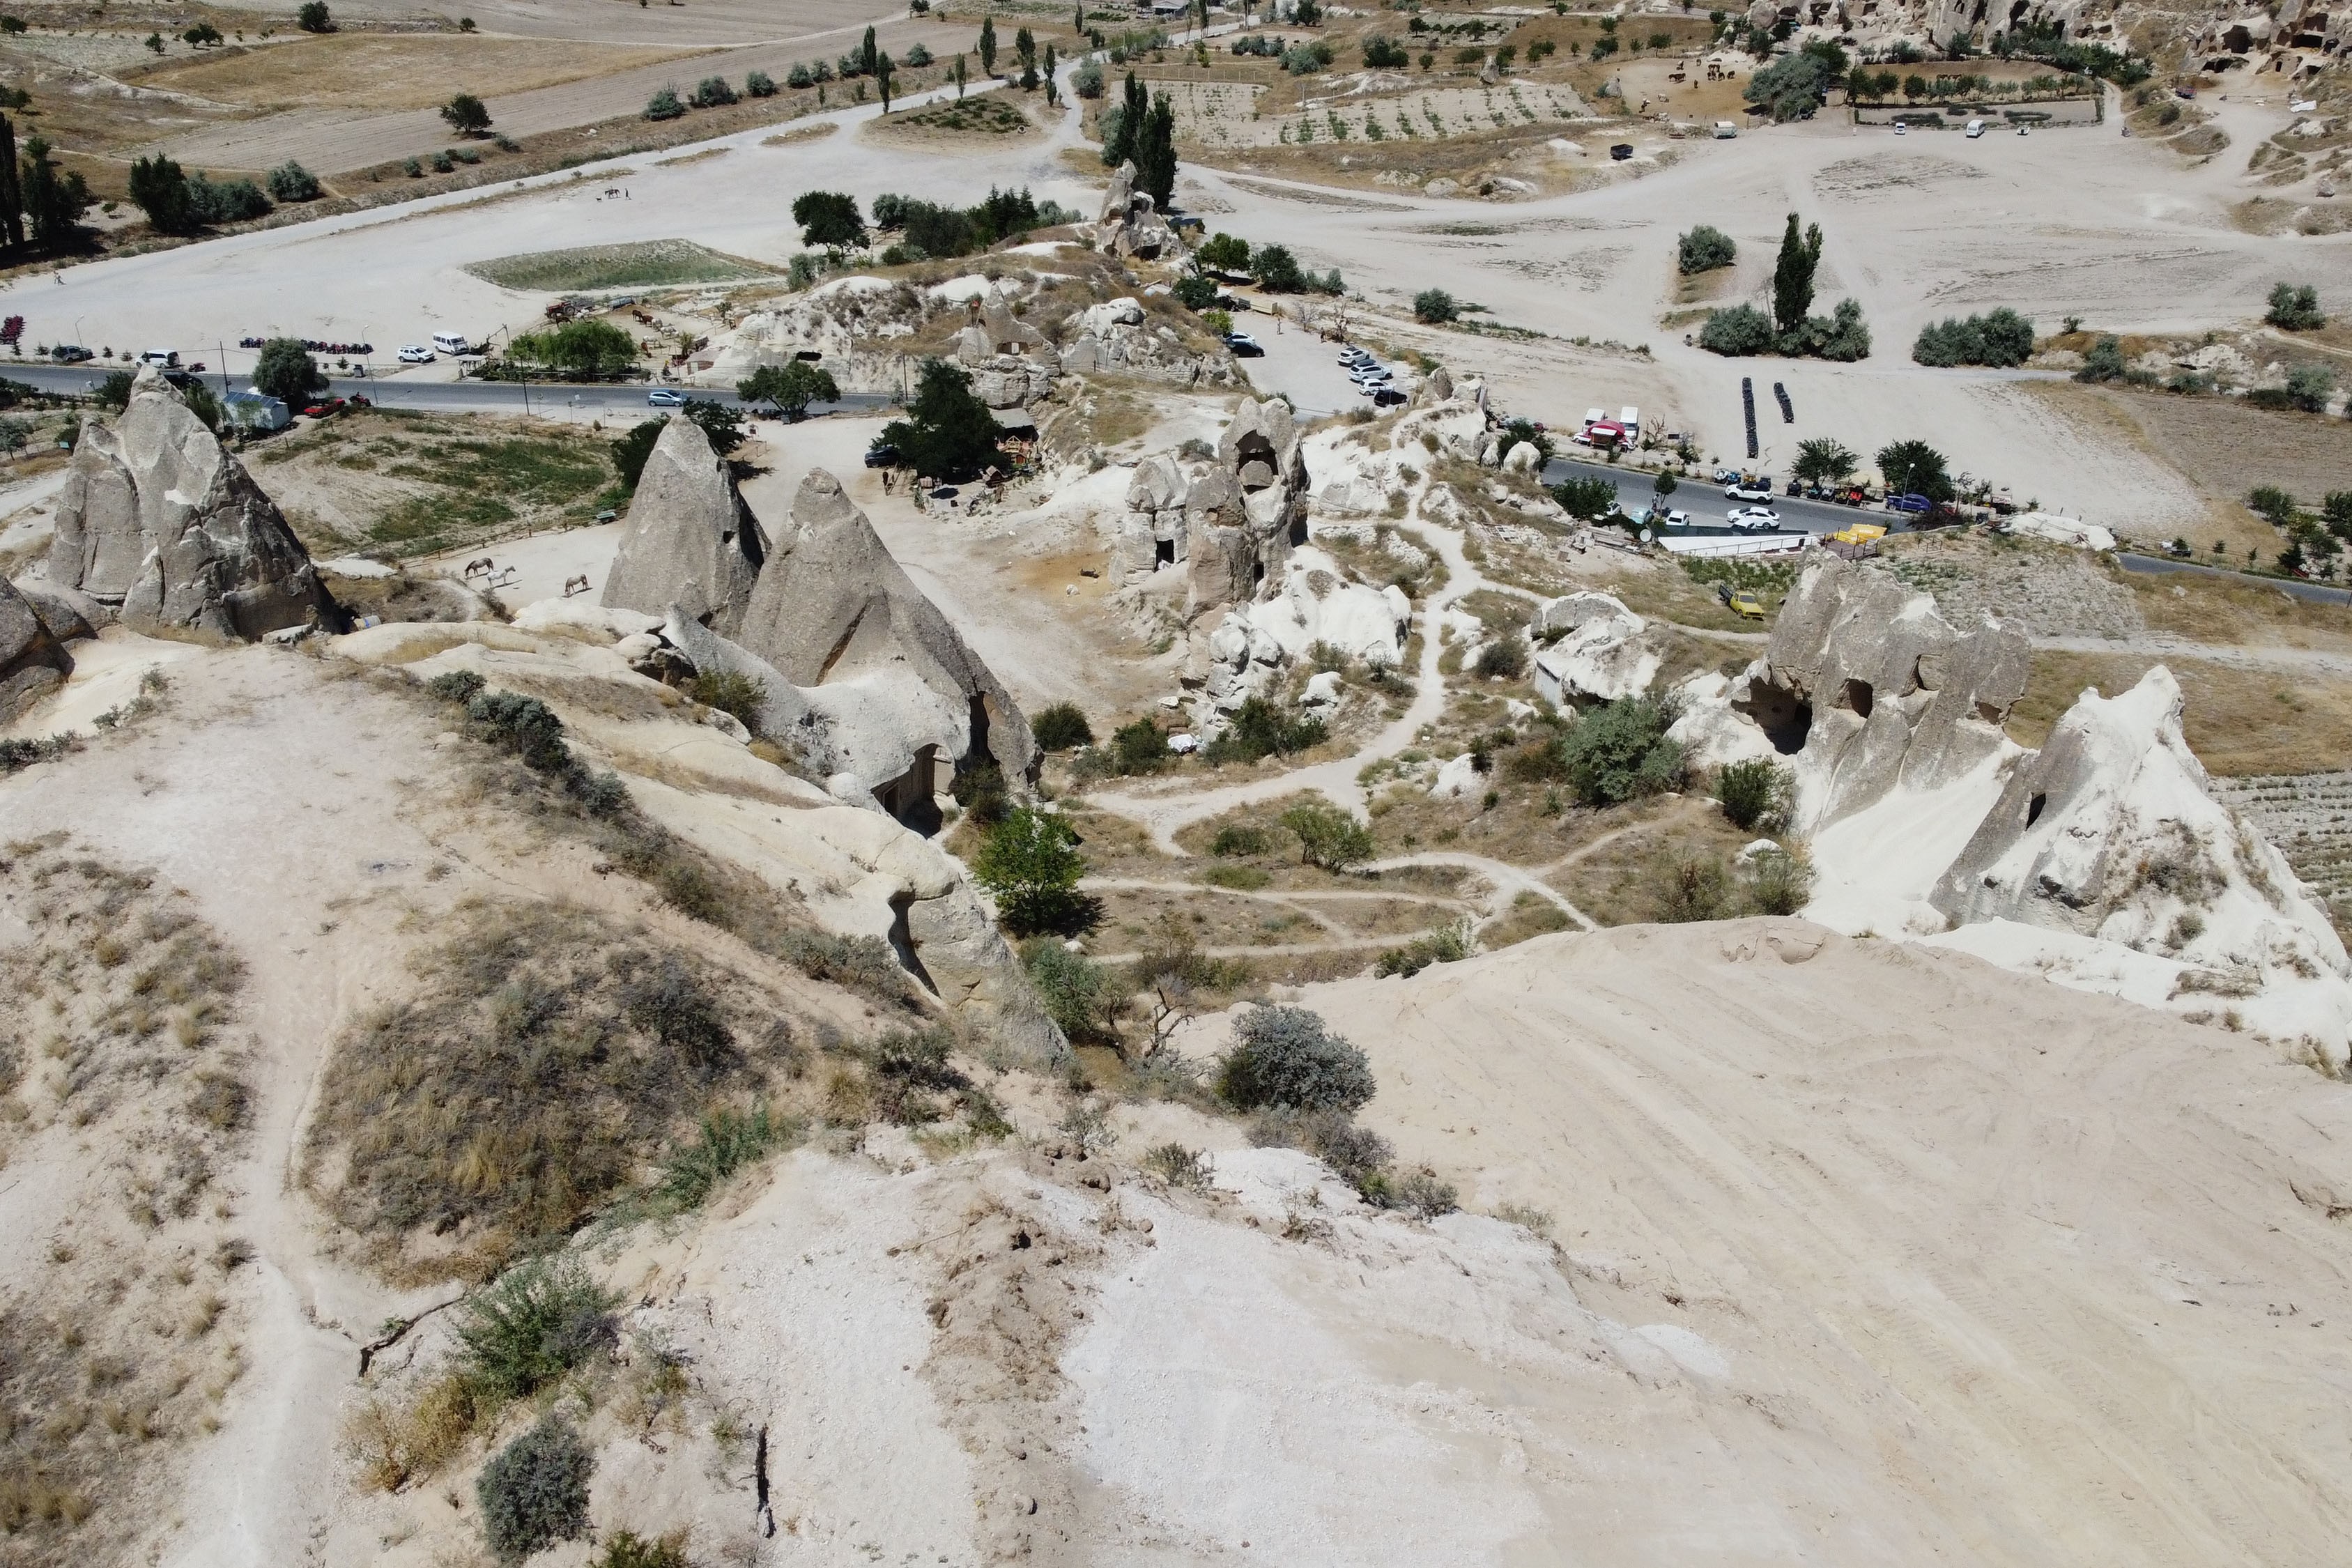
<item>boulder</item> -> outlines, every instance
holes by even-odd
[[[27,597],[5,581],[0,579],[0,726],[12,722],[59,686],[73,670],[73,659]]]
[[[1896,788],[1930,790],[1971,771],[2003,746],[2002,724],[2026,686],[2030,649],[2022,635],[1988,622],[1963,634],[1945,622],[1929,595],[1912,591],[1881,568],[1832,560],[1808,567],[1781,609],[1763,660],[1750,670],[1742,707],[1783,752],[1796,755],[1800,831],[1811,831],[1868,806]]]
[[[1134,188],[1137,172],[1132,162],[1124,163],[1113,173],[1097,221],[1095,237],[1097,247],[1106,255],[1155,260],[1181,250],[1181,241],[1158,211],[1153,197]]]
[[[277,630],[315,625],[340,631],[345,618],[279,510],[152,366],[138,373],[124,413],[112,421],[87,416],[58,506],[47,574],[51,583],[87,594],[141,631],[193,633],[252,641]]]
[[[1429,794],[1434,798],[1452,799],[1465,798],[1481,787],[1474,756],[1465,752],[1441,764]]]
[[[765,557],[767,541],[701,426],[681,415],[673,415],[662,432],[642,472],[601,597],[602,605],[665,617],[674,606],[699,624],[730,637],[740,629]]]
[[[789,523],[774,542],[735,640],[805,693],[814,710],[829,708],[824,689],[857,681],[880,710],[907,717],[917,710],[936,709],[946,716],[903,738],[919,764],[924,746],[934,746],[959,769],[994,760],[1011,778],[1033,774],[1039,754],[1019,706],[943,615],[913,584],[832,474],[814,468],[800,484]],[[908,792],[929,794],[910,777]]]
[[[1612,595],[1583,591],[1545,603],[1532,618],[1528,631],[1538,639],[1554,639],[1536,656],[1534,683],[1538,695],[1556,708],[1565,709],[1576,699],[1609,701],[1646,692],[1662,662],[1662,653],[1646,633],[1646,622]]]
[[[78,590],[62,587],[45,579],[26,574],[18,578],[14,584],[52,636],[61,642],[95,637],[99,629],[114,622],[115,616],[95,599]]]

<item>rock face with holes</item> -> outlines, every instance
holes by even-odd
[[[995,762],[1010,779],[1031,775],[1039,756],[1019,706],[934,604],[917,588],[832,474],[814,468],[801,483],[788,523],[776,532],[735,641],[798,689],[809,708],[803,727],[825,732],[777,738],[843,762],[894,816],[920,812],[953,772]]]
[[[604,606],[666,616],[674,608],[693,621],[730,637],[739,631],[765,556],[765,539],[727,468],[700,426],[682,415],[673,415],[646,458],[601,597]]]
[[[311,625],[340,630],[342,612],[320,580],[305,549],[271,500],[153,368],[140,371],[123,415],[111,421],[87,416],[58,508],[47,566],[49,581],[90,595],[136,630],[194,633],[222,639],[253,640],[271,632]]]
[[[1798,826],[1809,832],[1867,807],[1895,789],[1930,790],[1974,769],[2001,748],[2003,722],[2026,687],[2030,648],[2022,635],[1989,623],[1964,633],[1947,624],[1928,595],[1914,592],[1880,569],[1832,560],[1808,567],[1780,611],[1765,657],[1748,670],[1745,697],[1736,701],[1794,762],[1799,791]]]
[[[1122,163],[1111,177],[1095,229],[1096,245],[1103,253],[1122,258],[1157,259],[1181,255],[1181,242],[1159,212],[1153,196],[1135,189],[1137,171],[1133,162]]]
[[[0,724],[10,723],[42,698],[58,688],[73,670],[73,659],[29,600],[4,580],[0,580]]]
[[[1293,548],[1305,542],[1308,473],[1291,409],[1278,399],[1242,402],[1213,456],[1190,459],[1164,452],[1139,462],[1125,500],[1125,511],[1111,527],[1113,569],[1127,584],[1145,583],[1164,570],[1183,572],[1187,620],[1277,591]]]

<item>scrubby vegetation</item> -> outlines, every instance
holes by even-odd
[[[1695,275],[1731,265],[1736,258],[1737,246],[1730,237],[1712,226],[1701,225],[1679,236],[1677,246],[1678,270],[1685,275]]]
[[[2033,323],[2005,306],[1979,316],[1947,320],[1923,328],[1915,344],[1912,356],[1917,363],[1933,366],[1982,365],[2010,368],[2023,363],[2033,353],[2035,340]]]
[[[1614,805],[1678,786],[1684,773],[1680,745],[1665,736],[1675,716],[1664,703],[1646,696],[1618,700],[1586,713],[1580,721],[1553,742],[1566,780],[1582,803],[1595,806]]]
[[[1244,1013],[1234,1026],[1235,1045],[1218,1065],[1217,1091],[1226,1102],[1241,1110],[1279,1109],[1298,1111],[1338,1111],[1350,1114],[1372,1099],[1376,1088],[1368,1059],[1360,1049],[1329,1032],[1320,1016],[1301,1007],[1255,1005]]]
[[[513,1441],[485,1466],[476,1486],[488,1545],[502,1563],[517,1563],[560,1541],[575,1540],[588,1532],[589,1481],[595,1468],[594,1458],[575,1430],[561,1417],[550,1415]]]

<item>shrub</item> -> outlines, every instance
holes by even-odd
[[[934,63],[934,58],[926,45],[919,41],[908,47],[901,62],[904,66],[919,68],[927,67]]]
[[[1090,59],[1076,68],[1072,76],[1073,89],[1081,99],[1091,100],[1101,98],[1104,91],[1104,76],[1100,64]]]
[[[1284,1108],[1302,1111],[1334,1110],[1351,1113],[1373,1098],[1376,1087],[1365,1053],[1329,1031],[1319,1016],[1304,1008],[1258,1005],[1246,1010],[1235,1025],[1236,1044],[1219,1065],[1217,1086],[1220,1096],[1238,1109]]]
[[[1328,739],[1328,729],[1321,718],[1295,716],[1263,698],[1251,697],[1236,710],[1226,731],[1202,750],[1203,760],[1219,764],[1231,761],[1252,763],[1272,754],[1290,755]]]
[[[1712,921],[1724,913],[1732,900],[1731,879],[1720,858],[1701,855],[1687,858],[1669,858],[1654,864],[1652,893],[1654,918],[1664,923]]]
[[[760,729],[760,712],[769,694],[763,681],[740,672],[714,669],[698,672],[688,691],[691,698],[700,705],[729,714],[756,734]]]
[[[701,1121],[696,1140],[677,1149],[667,1163],[659,1189],[662,1197],[682,1211],[696,1208],[734,1172],[752,1163],[798,1133],[798,1124],[774,1116],[763,1103],[747,1113],[722,1108],[708,1113]]]
[[[2084,354],[2084,361],[2074,378],[2085,383],[2104,383],[2122,378],[2127,367],[2119,340],[2115,335],[2102,335]]]
[[[1459,962],[1474,954],[1476,945],[1475,923],[1466,915],[1433,931],[1402,947],[1383,952],[1374,969],[1377,976],[1402,975],[1409,977],[1433,963]]]
[[[1809,860],[1802,855],[1786,848],[1758,853],[1750,867],[1748,898],[1758,912],[1772,915],[1794,915],[1801,910],[1811,896],[1812,874]]]
[[[468,703],[485,689],[486,681],[481,675],[470,669],[456,669],[432,678],[424,684],[427,693],[439,700],[462,704]]]
[[[200,174],[186,176],[187,206],[190,216],[202,223],[217,224],[246,221],[267,215],[272,209],[270,201],[252,180],[236,180],[215,183]]]
[[[527,1397],[614,1342],[612,1310],[618,1299],[603,1290],[574,1258],[522,1263],[467,1301],[455,1331],[461,1352],[461,1370],[478,1394],[495,1402]]]
[[[763,71],[753,70],[747,73],[743,90],[746,96],[755,99],[765,99],[776,96],[778,89],[776,84],[772,77]]]
[[[1528,664],[1527,645],[1515,634],[1491,639],[1481,648],[1475,665],[1475,673],[1483,678],[1503,678],[1516,679],[1525,676]]]
[[[683,116],[687,110],[674,86],[665,86],[651,96],[642,116],[649,121],[661,121],[673,120]]]
[[[330,8],[324,0],[305,0],[297,12],[298,26],[304,31],[316,34],[323,34],[333,30]]]
[[[1301,861],[1339,875],[1372,858],[1376,848],[1370,830],[1343,808],[1325,801],[1309,799],[1297,802],[1283,813],[1280,823],[1301,841]]]
[[[2336,382],[2334,373],[2324,365],[2316,363],[2296,364],[2288,370],[2284,389],[2286,400],[2292,408],[2309,413],[2323,413],[2334,392]]]
[[[1094,737],[1085,714],[1074,704],[1063,702],[1051,705],[1036,714],[1031,724],[1033,736],[1040,749],[1048,752],[1063,751],[1092,743]]]
[[[1140,1163],[1144,1170],[1160,1176],[1172,1186],[1202,1190],[1209,1185],[1212,1170],[1211,1159],[1204,1152],[1193,1150],[1177,1142],[1171,1141],[1154,1147],[1145,1152]]]
[[[589,1484],[595,1458],[569,1424],[551,1415],[520,1436],[485,1466],[477,1485],[486,1542],[501,1563],[517,1563],[559,1541],[576,1540],[588,1531]]]
[[[1434,324],[1456,321],[1460,309],[1452,295],[1441,289],[1433,288],[1422,291],[1413,298],[1412,306],[1417,320],[1425,324]]]
[[[1005,924],[1020,935],[1061,929],[1072,923],[1085,906],[1076,889],[1087,865],[1076,847],[1076,834],[1062,816],[1024,805],[1013,810],[993,828],[971,864],[975,879],[996,896]]]
[[[950,795],[977,826],[991,827],[1003,821],[1012,809],[1013,803],[1001,767],[992,762],[983,762],[960,770],[951,781]]]
[[[642,1538],[626,1530],[618,1530],[607,1539],[603,1552],[593,1560],[593,1568],[690,1568],[690,1562],[685,1552],[682,1533],[654,1539]]]
[[[1217,286],[1213,280],[1198,273],[1188,273],[1177,279],[1171,289],[1172,297],[1189,310],[1198,312],[1214,307],[1217,296]]]
[[[323,194],[319,181],[297,162],[289,161],[269,171],[268,180],[269,195],[277,201],[300,203],[317,199]]]
[[[1694,275],[1731,265],[1736,258],[1737,247],[1732,238],[1722,231],[1710,226],[1701,225],[1679,236],[1677,247],[1678,269],[1685,275]]]
[[[2010,367],[2022,363],[2032,353],[2035,338],[2032,321],[2003,307],[1980,316],[1948,320],[1923,328],[1911,353],[1916,363],[1931,366],[1983,365]]]
[[[805,62],[795,62],[788,70],[786,84],[790,89],[801,89],[813,86],[817,79]]]
[[[1763,354],[1774,345],[1774,335],[1770,319],[1756,307],[1743,303],[1710,311],[1698,334],[1698,346],[1726,357]]]
[[[530,767],[541,772],[561,771],[570,760],[560,718],[541,700],[501,690],[485,692],[471,699],[466,708],[470,729],[479,737],[516,754]]]
[[[731,105],[739,101],[737,92],[723,77],[714,75],[701,79],[694,90],[691,100],[694,108],[715,108]]]
[[[1790,778],[1783,767],[1769,759],[1752,759],[1728,763],[1718,771],[1715,783],[1716,795],[1727,819],[1744,830],[1776,822],[1785,814],[1790,794]]]
[[[1111,1023],[1123,1002],[1110,971],[1069,949],[1057,940],[1041,937],[1024,944],[1021,952],[1025,972],[1046,1013],[1070,1040],[1112,1043]]]
[[[665,954],[650,973],[631,979],[623,991],[624,1012],[632,1024],[656,1038],[662,1047],[706,1077],[733,1063],[737,1055],[732,1035],[717,1000],[696,973],[676,953]]]
[[[1263,827],[1248,824],[1229,824],[1220,827],[1211,842],[1210,854],[1221,858],[1239,858],[1265,854],[1271,847],[1270,836]]]
[[[2319,308],[2315,289],[2309,284],[2296,285],[2282,281],[2274,286],[2269,296],[2265,321],[2284,331],[2312,331],[2325,326],[2327,319]]]
[[[1166,733],[1149,719],[1139,719],[1118,729],[1113,735],[1111,744],[1118,773],[1129,774],[1153,773],[1166,764],[1173,754],[1169,747]]]
[[[1402,43],[1382,35],[1373,34],[1365,38],[1362,47],[1362,56],[1365,65],[1371,68],[1405,68],[1409,62],[1408,51]]]
[[[1587,805],[1612,805],[1675,787],[1683,776],[1681,747],[1664,735],[1672,718],[1663,704],[1643,696],[1619,700],[1585,714],[1557,743],[1564,773],[1573,792]]]
[[[1385,1172],[1375,1173],[1358,1186],[1362,1196],[1374,1206],[1402,1212],[1425,1220],[1454,1212],[1458,1208],[1458,1194],[1455,1186],[1443,1181],[1424,1166],[1398,1176]]]

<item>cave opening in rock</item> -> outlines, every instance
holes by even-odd
[[[2024,823],[2024,826],[2029,829],[2033,826],[2045,808],[2047,797],[2045,793],[2036,793],[2031,796],[2027,807]]]
[[[1175,561],[1175,541],[1171,538],[1155,540],[1155,570],[1158,566],[1173,564]]]
[[[1812,719],[1811,705],[1793,693],[1760,680],[1750,681],[1747,708],[1774,748],[1780,755],[1795,755],[1803,749]]]
[[[1873,710],[1874,696],[1872,685],[1861,679],[1849,678],[1843,684],[1839,705],[1852,711],[1864,720],[1868,720]]]

